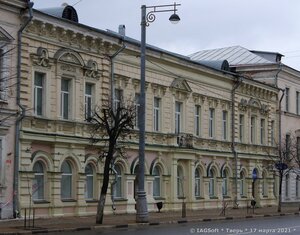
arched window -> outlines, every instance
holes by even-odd
[[[298,199],[300,195],[299,188],[300,184],[299,186],[300,182],[300,176],[298,175],[297,174],[296,181],[296,196]]]
[[[88,164],[85,168],[86,181],[85,188],[85,198],[88,199],[93,199],[94,197],[94,172],[92,164]]]
[[[264,197],[268,196],[267,180],[267,177],[266,172],[263,172],[262,177],[263,178],[262,181],[263,179],[262,184],[262,194]]]
[[[285,195],[287,199],[289,196],[289,174],[286,175],[285,186]]]
[[[240,174],[240,196],[245,196],[245,175],[243,171],[241,171]]]
[[[211,197],[215,196],[215,175],[213,170],[211,169],[210,168],[208,172],[209,182],[209,196]]]
[[[223,169],[221,173],[222,179],[222,194],[223,196],[227,196],[228,194],[228,173],[226,169]]]
[[[183,180],[184,176],[183,178],[183,170],[181,166],[177,166],[177,194],[178,198],[183,197],[184,197],[184,193]]]
[[[153,188],[153,196],[156,197],[160,197],[161,195],[161,174],[160,170],[158,166],[155,166],[152,173],[154,177]]]
[[[62,176],[61,181],[61,199],[71,199],[72,197],[72,168],[69,162],[68,161],[64,161],[61,167]]]
[[[114,189],[114,197],[117,198],[121,198],[122,196],[122,170],[120,166],[121,165],[115,165],[115,169],[117,173],[116,178],[116,183]]]
[[[39,161],[37,161],[34,165],[33,167],[34,177],[32,185],[32,196],[33,200],[43,200],[44,198],[44,189],[45,191],[44,184],[44,169],[43,164]]]
[[[201,195],[201,173],[199,168],[196,168],[195,173],[195,197],[200,197]]]

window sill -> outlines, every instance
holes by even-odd
[[[247,197],[248,196],[241,195],[241,198],[246,199]]]
[[[62,202],[76,202],[78,200],[72,199],[61,199]]]
[[[167,200],[165,198],[161,197],[154,197],[155,200]]]
[[[40,199],[42,200],[33,200],[33,203],[36,204],[47,204],[51,202],[46,200]]]
[[[224,200],[225,199],[227,199],[231,198],[231,197],[227,195],[223,195]]]
[[[203,200],[204,198],[205,197],[198,196],[194,198],[196,198],[196,200]]]
[[[180,196],[176,198],[181,199],[183,200],[187,198],[186,197]]]
[[[99,200],[93,199],[86,199],[86,203],[97,203],[98,201]]]
[[[268,196],[264,195],[263,194],[263,198],[268,198]]]
[[[210,199],[218,199],[218,197],[216,196],[210,196]]]
[[[114,198],[114,201],[117,202],[128,201],[128,199],[124,198]]]

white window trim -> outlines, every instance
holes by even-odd
[[[209,108],[209,129],[208,127],[209,134],[209,138],[213,138],[211,139],[215,138],[215,114],[216,112],[214,108]]]
[[[157,97],[154,97],[153,104],[153,129],[156,133],[157,132],[161,131],[161,98]],[[158,102],[158,107],[155,106],[155,100],[159,101]]]

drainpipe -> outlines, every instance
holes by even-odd
[[[21,46],[22,40],[22,34],[24,30],[33,18],[33,12],[32,8],[34,3],[29,0],[27,3],[27,7],[29,11],[29,17],[21,27],[18,32],[17,53],[17,90],[16,99],[17,105],[21,110],[20,114],[16,120],[15,133],[15,149],[14,170],[13,193],[13,212],[14,218],[18,217],[19,215],[19,172],[20,142],[20,125],[22,120],[25,116],[26,109],[25,108],[21,103],[20,95],[21,81],[21,56],[22,44]]]
[[[235,163],[235,190],[234,207],[237,208],[238,208],[238,189],[237,191],[238,185],[238,154],[236,150],[235,133],[235,92],[237,88],[241,85],[243,79],[241,78],[243,77],[238,77],[238,80],[234,85],[231,91],[232,113],[231,111],[231,137],[232,141],[231,146],[234,159]]]

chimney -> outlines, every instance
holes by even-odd
[[[126,36],[126,29],[125,25],[119,25],[118,32],[118,33],[124,37]]]

